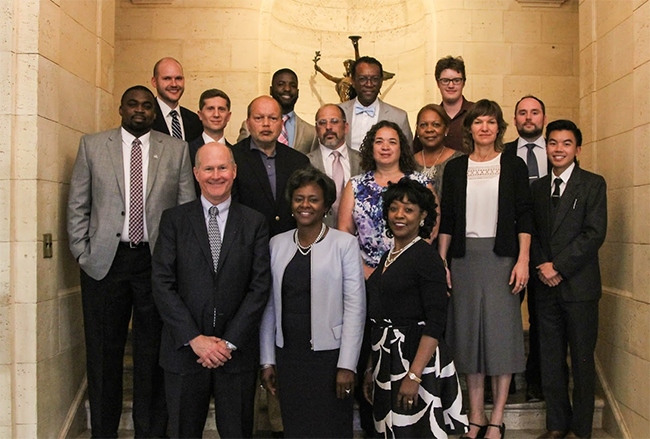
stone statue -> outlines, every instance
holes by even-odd
[[[321,51],[316,51],[313,61],[315,70],[323,75],[328,80],[335,83],[335,90],[339,96],[341,103],[355,98],[356,96],[352,81],[352,73],[351,69],[354,62],[360,58],[358,43],[360,36],[349,36],[349,38],[352,42],[355,53],[355,60],[348,59],[343,62],[345,72],[343,77],[334,77],[323,70],[318,64],[318,62],[321,58]],[[383,76],[383,80],[387,80],[392,78],[396,75],[390,72],[384,71]]]

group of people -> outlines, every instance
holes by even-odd
[[[547,438],[590,437],[594,398],[594,359],[600,291],[598,252],[606,233],[606,187],[603,178],[577,167],[582,140],[580,130],[567,119],[546,124],[545,106],[536,96],[524,96],[514,108],[518,140],[503,144],[507,124],[496,101],[467,102],[462,93],[466,80],[463,59],[449,56],[439,60],[434,74],[444,101],[424,106],[417,115],[414,138],[405,112],[378,99],[384,75],[380,61],[361,56],[351,68],[356,98],[340,104],[325,104],[316,112],[314,127],[294,113],[299,79],[291,69],[279,69],[272,77],[270,95],[252,99],[236,145],[226,141],[224,131],[231,118],[229,96],[212,88],[201,95],[197,114],[178,105],[185,87],[182,65],[170,57],[155,64],[151,83],[158,96],[142,85],[126,89],[120,103],[121,128],[82,137],[72,174],[68,207],[68,232],[71,252],[80,264],[92,433],[93,438],[116,437],[122,405],[122,361],[131,318],[134,349],[134,424],[136,437],[202,437],[211,398],[215,401],[216,423],[221,437],[252,437],[258,384],[267,390],[272,429],[286,437],[352,437],[355,393],[366,432],[387,437],[425,437],[504,438],[503,415],[513,374],[526,370],[520,303],[527,290],[531,324],[531,359],[535,350],[542,371],[527,377],[530,397],[547,399]],[[572,405],[568,395],[567,346],[575,379]],[[485,410],[486,376],[494,402],[488,419]],[[458,374],[466,374],[468,401],[464,405]]]

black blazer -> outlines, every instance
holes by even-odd
[[[181,106],[180,109],[181,116],[185,137],[185,139],[188,143],[200,136],[203,131],[203,126],[197,114]],[[168,127],[166,123],[157,99],[155,99],[156,115],[152,129],[156,131],[171,135]]]
[[[500,162],[501,166],[499,182],[497,229],[494,250],[497,255],[517,258],[519,249],[518,240],[518,233],[532,233],[532,209],[528,179],[528,172],[525,162],[516,156],[501,154]],[[443,188],[441,206],[441,223],[439,233],[447,234],[452,236],[448,257],[458,258],[465,256],[467,175],[469,156],[465,155],[451,160],[446,166],[443,178]]]
[[[551,261],[555,268],[562,275],[563,281],[557,286],[564,301],[582,301],[599,299],[602,294],[598,252],[606,237],[607,219],[606,182],[602,176],[583,170],[576,165],[573,171],[558,205],[554,221],[551,214],[551,174],[533,183],[532,187],[533,207],[536,232],[533,236],[531,247],[531,263],[535,266]],[[541,288],[550,288],[540,283]]]
[[[189,152],[192,169],[195,167],[195,160],[196,154],[199,148],[205,144],[203,137],[201,133],[198,137],[189,143]],[[196,193],[197,198],[199,198],[201,194],[200,186],[199,186],[198,182],[194,176],[194,182]],[[226,139],[226,145],[231,148],[233,147]]]
[[[506,155],[518,156],[517,153],[517,149],[518,139],[514,139],[516,140],[504,144],[504,149],[503,154]],[[549,160],[547,158],[547,171],[550,172],[552,168],[552,166]]]
[[[201,201],[197,200],[166,210],[162,215],[159,238],[152,258],[152,286],[154,298],[164,324],[161,341],[160,364],[165,370],[175,373],[193,373],[202,370],[202,366],[196,362],[198,357],[187,343],[198,335],[217,336],[234,344],[237,348],[232,354],[232,358],[222,367],[225,372],[239,372],[243,370],[253,370],[258,366],[259,346],[259,324],[269,296],[271,282],[268,227],[261,214],[232,201],[223,236],[217,275],[213,273],[211,251]]]
[[[259,152],[250,148],[250,135],[232,147],[233,154],[237,165],[237,173],[232,190],[233,199],[262,213],[267,218],[271,237],[296,227],[295,221],[291,214],[290,206],[285,196],[285,189],[288,178],[296,170],[309,166],[310,162],[307,156],[283,144],[276,142],[276,198],[274,199],[266,171]]]

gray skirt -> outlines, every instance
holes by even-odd
[[[508,285],[511,272],[516,260],[510,257],[500,257],[493,252],[495,238],[466,238],[466,255],[461,258],[453,258],[451,265],[451,274],[453,290],[449,306],[446,339],[452,350],[457,372],[469,374],[480,373],[493,376],[521,372],[525,370],[524,340],[519,295],[512,294],[512,286]]]

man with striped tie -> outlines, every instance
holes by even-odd
[[[203,126],[196,113],[180,106],[179,102],[184,92],[184,78],[182,66],[178,61],[172,58],[166,57],[158,61],[154,66],[151,84],[157,90],[156,107],[156,118],[153,126],[153,130],[161,132],[182,140],[190,142],[200,136],[203,130]]]

